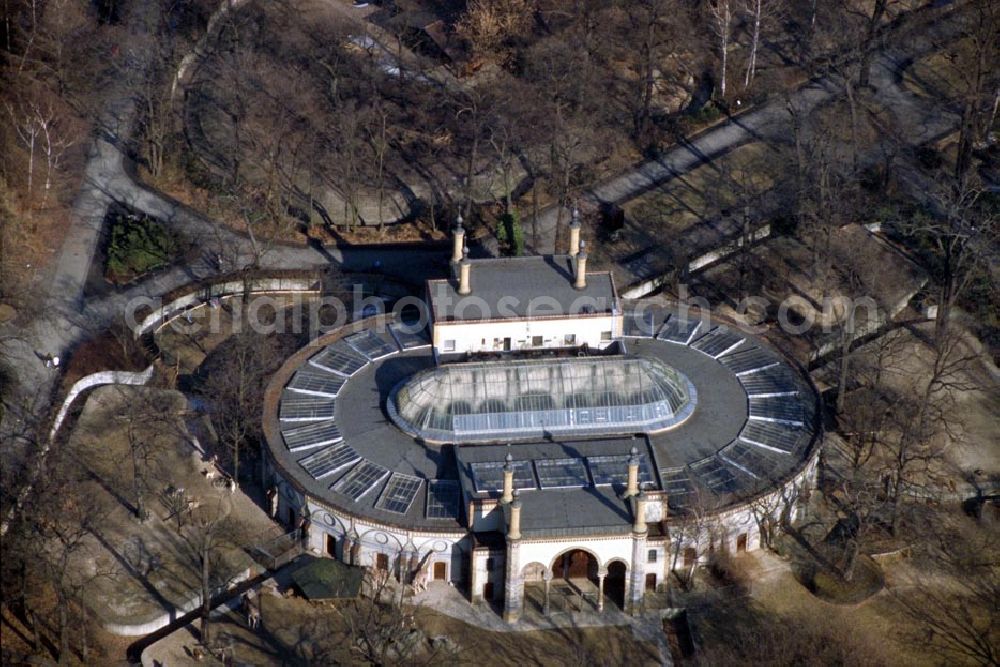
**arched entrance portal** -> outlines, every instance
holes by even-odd
[[[571,549],[556,556],[552,562],[549,600],[552,604],[544,606],[553,610],[573,612],[597,610],[601,609],[599,562],[596,556],[583,549]]]
[[[627,577],[627,567],[622,561],[615,561],[608,564],[604,588],[605,597],[609,599],[621,609],[625,610],[625,596]]]
[[[596,558],[587,551],[580,549],[575,549],[564,553],[556,558],[552,568],[555,577],[568,581],[579,580],[588,580],[596,584],[598,580],[598,574],[599,566]]]

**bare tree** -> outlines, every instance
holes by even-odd
[[[834,283],[831,279],[835,257],[834,233],[853,217],[858,187],[850,166],[845,163],[838,130],[836,123],[801,123],[793,111],[799,186],[795,206],[799,223],[796,232],[811,253],[811,277],[824,298],[829,294]]]
[[[239,484],[241,467],[248,455],[255,456],[263,438],[261,430],[261,409],[266,382],[280,364],[283,357],[280,342],[273,336],[265,336],[249,330],[248,322],[241,323],[241,330],[220,347],[205,366],[202,377],[204,378],[203,390],[212,402],[212,422],[233,469],[233,477]],[[245,314],[249,307],[249,300],[240,310]]]
[[[367,181],[371,160],[369,143],[363,141],[363,129],[366,125],[369,109],[352,99],[345,98],[339,102],[333,110],[333,122],[329,128],[320,132],[319,141],[324,153],[323,160],[334,168],[322,172],[320,180],[333,190],[340,193],[343,201],[343,209],[337,216],[349,231],[360,221],[359,204],[363,187]]]
[[[670,27],[677,20],[677,16],[682,10],[680,6],[672,0],[642,0],[628,4],[628,13],[631,30],[637,40],[639,65],[639,100],[635,119],[634,136],[642,141],[648,134],[657,72],[667,49],[675,45]]]
[[[117,395],[117,412],[114,416],[124,429],[130,475],[129,491],[132,503],[132,510],[139,521],[145,521],[148,516],[147,502],[149,493],[154,484],[162,481],[170,474],[163,468],[166,443],[183,428],[177,423],[180,417],[174,395],[167,392],[143,387],[115,386],[113,390]]]
[[[844,516],[837,522],[832,533],[842,550],[839,560],[840,568],[838,574],[844,582],[853,581],[856,566],[863,547],[877,524],[882,503],[880,499],[877,481],[872,478],[867,469],[859,469],[850,478],[843,480],[835,497],[835,503]]]
[[[199,627],[201,644],[208,646],[211,642],[211,613],[213,597],[231,584],[236,573],[226,559],[227,553],[240,546],[245,531],[235,518],[230,516],[231,506],[226,497],[219,497],[216,502],[204,504],[192,511],[189,523],[181,531],[187,564],[198,572],[198,576],[201,602]]]
[[[781,0],[744,0],[744,12],[750,25],[750,42],[743,88],[749,89],[753,82],[757,67],[757,57],[761,41],[762,29],[770,22],[775,20],[781,11]]]
[[[839,427],[846,453],[848,474],[852,476],[859,474],[870,466],[879,451],[886,432],[891,425],[891,414],[892,398],[882,385],[864,386],[852,391],[843,390],[844,398],[841,406],[838,410]]]
[[[21,102],[16,106],[8,101],[6,105],[9,117],[17,137],[28,154],[28,158],[25,175],[27,200],[31,201],[33,193],[33,184],[37,146],[41,130],[38,124],[34,105],[29,102]]]
[[[373,566],[366,568],[362,597],[336,608],[336,617],[346,631],[346,642],[353,660],[377,665],[396,664],[431,665],[459,657],[459,648],[454,642],[435,642],[428,650],[420,632],[416,631],[414,620],[420,609],[406,605],[393,588],[389,570],[382,570]],[[391,560],[401,559],[402,554],[397,553]]]
[[[373,111],[372,118],[375,122],[373,127],[369,127],[369,139],[372,145],[376,160],[376,182],[378,209],[378,228],[380,233],[384,232],[385,224],[385,218],[384,211],[386,191],[386,167],[387,153],[389,149],[388,136],[388,112],[381,104],[377,104]]]
[[[509,55],[505,45],[508,41],[521,35],[530,27],[532,10],[530,0],[471,0],[455,25],[455,31],[458,36],[467,42],[474,56],[480,58],[497,58],[503,62]]]
[[[858,83],[859,87],[866,87],[869,82],[871,63],[875,45],[875,39],[888,5],[888,0],[874,0],[871,13],[868,18],[864,30],[864,36],[860,46],[861,59],[859,68]]]
[[[968,189],[967,179],[972,165],[973,151],[976,145],[985,140],[993,125],[1000,102],[1000,20],[1000,6],[989,0],[975,0],[966,15],[965,28],[969,49],[956,54],[953,66],[948,69],[949,78],[959,83],[959,102],[961,106],[961,120],[954,173],[957,190],[962,191]]]
[[[679,586],[681,591],[686,591],[691,587],[695,571],[702,556],[701,546],[712,541],[712,533],[718,526],[708,495],[696,490],[686,505],[673,512],[669,524],[670,533],[669,562],[669,572],[674,576],[669,581],[668,592],[672,592],[674,580]]]
[[[14,582],[8,579],[12,574],[20,590],[20,605],[37,650],[44,650],[43,635],[48,627],[54,629],[57,657],[60,664],[73,662],[73,640],[78,638],[77,651],[84,663],[88,660],[90,647],[88,637],[90,612],[82,598],[82,593],[100,577],[112,577],[112,572],[95,562],[89,567],[82,567],[95,534],[104,523],[111,507],[100,494],[94,493],[81,478],[77,462],[64,451],[46,459],[46,470],[32,490],[30,508],[18,517],[11,532],[3,540],[6,565],[15,567],[5,571],[5,594]],[[54,617],[48,625],[37,616],[50,614]],[[55,603],[47,612],[49,595]]]
[[[914,557],[921,565],[921,575],[910,577],[905,586],[892,587],[893,598],[903,612],[915,625],[905,630],[912,640],[944,662],[968,662],[986,665],[1000,664],[1000,607],[996,604],[1000,596],[1000,553],[996,548],[1000,535],[995,524],[958,524],[953,518],[936,515],[931,518],[917,547],[919,551]],[[929,586],[922,572],[930,572],[934,583]]]
[[[925,377],[915,377],[909,392],[909,401],[896,401],[893,413],[897,421],[895,425],[895,437],[884,438],[882,442],[882,457],[885,462],[884,483],[890,514],[890,530],[895,535],[899,533],[903,503],[909,490],[923,486],[932,481],[947,446],[960,442],[960,415],[955,408],[956,395],[975,386],[967,380],[966,371],[977,356],[969,351],[961,334],[951,333],[943,339],[932,341],[930,345],[930,367]]]
[[[753,498],[749,503],[749,508],[758,529],[760,540],[764,547],[770,550],[775,550],[775,541],[782,527],[790,524],[792,511],[799,495],[794,487],[785,486],[779,492],[765,493]]]
[[[719,88],[720,98],[725,98],[727,90],[728,57],[732,32],[733,14],[733,5],[732,0],[708,0],[708,8],[712,30],[718,42],[720,69]]]
[[[996,215],[980,202],[981,192],[967,188],[956,190],[946,187],[943,192],[932,193],[932,200],[937,210],[930,214],[919,213],[896,222],[895,226],[900,232],[928,250],[924,255],[938,288],[935,336],[943,340],[947,337],[953,309],[966,292],[974,279],[985,272],[989,275],[987,268],[1000,254],[997,232],[1000,228]]]

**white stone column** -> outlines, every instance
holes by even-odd
[[[547,616],[551,613],[551,582],[553,578],[551,570],[545,569],[543,573],[543,577],[545,589],[544,603],[543,608],[543,614]]]
[[[604,607],[604,594],[605,580],[608,573],[607,569],[603,567],[599,569],[598,574],[599,581],[598,582],[599,587],[598,602],[598,611],[603,613]]]
[[[640,613],[644,594],[644,572],[642,555],[646,552],[647,540],[647,534],[643,533],[633,533],[632,563],[629,572],[629,595],[626,606],[628,613],[634,615]]]
[[[520,551],[520,540],[508,540],[506,555],[504,609],[503,617],[506,622],[511,623],[516,622],[521,616],[523,605],[523,580],[521,576]]]
[[[469,557],[470,575],[469,579],[470,595],[470,599],[474,603],[484,599],[483,592],[483,583],[480,570],[477,562],[476,551],[472,549]],[[487,571],[487,579],[489,574]]]
[[[461,261],[463,257],[463,250],[465,246],[464,237],[465,239],[465,232],[461,216],[459,216],[453,229],[453,245],[451,261],[456,264]]]

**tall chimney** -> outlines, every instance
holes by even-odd
[[[471,293],[471,263],[467,256],[468,252],[467,249],[463,249],[462,258],[459,264],[459,272],[460,273],[458,294],[462,295],[467,295]]]
[[[572,219],[569,228],[570,232],[569,251],[569,255],[572,257],[576,257],[580,251],[580,231],[581,227],[579,217],[579,210],[575,206],[572,212]]]
[[[634,503],[635,513],[633,528],[633,533],[645,533],[647,529],[645,518],[645,511],[647,500],[646,492],[641,492],[635,499]]]
[[[513,474],[512,457],[510,453],[508,452],[505,458],[505,463],[503,469],[503,488],[500,502],[505,504],[512,502],[513,486]]]
[[[518,495],[515,495],[513,501],[510,506],[510,521],[507,536],[508,540],[516,540],[521,539],[520,524],[522,504]]]
[[[625,495],[626,498],[637,495],[639,491],[638,486],[638,481],[639,465],[640,461],[637,448],[633,446],[630,451],[630,457],[628,460],[628,468],[627,487]]]
[[[461,215],[460,213],[453,229],[453,237],[452,256],[451,261],[456,264],[463,259],[463,255],[465,232]]]
[[[586,270],[587,254],[584,248],[586,242],[580,241],[579,245],[580,251],[576,258],[576,272],[574,286],[575,289],[582,290],[586,288]]]

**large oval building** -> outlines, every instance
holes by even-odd
[[[428,326],[407,325],[388,316],[373,316],[323,336],[288,359],[266,390],[264,428],[268,443],[267,474],[278,517],[301,529],[310,549],[355,564],[388,570],[402,581],[444,580],[461,587],[472,601],[488,600],[500,605],[507,621],[519,619],[529,598],[547,613],[561,581],[567,582],[598,610],[611,603],[631,612],[677,568],[692,567],[715,550],[737,552],[759,548],[762,516],[797,510],[795,498],[813,483],[820,436],[816,393],[807,376],[770,346],[728,324],[677,310],[623,310],[611,274],[586,272],[586,255],[577,248],[567,255],[469,261],[456,245],[450,278],[427,282]]]

